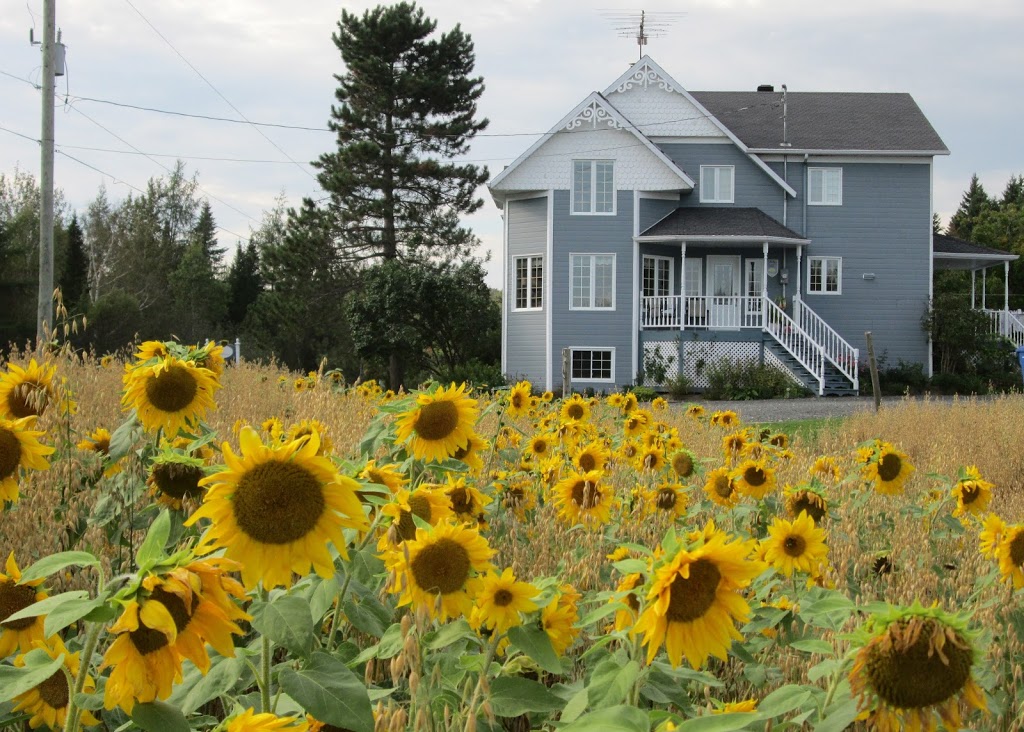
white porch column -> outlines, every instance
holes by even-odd
[[[767,299],[767,287],[768,265],[768,252],[769,246],[768,242],[763,242],[763,257],[762,280],[762,297]]]
[[[802,257],[803,245],[798,244],[796,250],[796,272],[795,289],[793,297],[794,303],[802,301],[802,288],[801,284],[802,272]],[[796,310],[794,306],[794,314]]]
[[[1004,261],[1004,310],[1009,312],[1009,261]]]
[[[971,271],[971,308],[972,310],[976,308],[975,285],[976,281],[976,269],[972,268]]]
[[[686,252],[687,244],[684,239],[680,244],[681,252],[680,293],[680,324],[679,329],[684,331],[686,318]]]

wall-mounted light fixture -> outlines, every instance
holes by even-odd
[[[874,280],[876,277],[875,273],[863,273],[862,278],[865,280]]]

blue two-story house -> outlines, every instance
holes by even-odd
[[[931,295],[933,261],[932,214],[932,161],[949,152],[910,95],[883,93],[798,93],[764,87],[752,92],[689,92],[646,56],[603,91],[590,94],[516,160],[493,178],[488,187],[504,218],[503,372],[551,390],[561,387],[564,357],[574,388],[610,391],[657,373],[662,380],[681,372],[700,388],[707,365],[721,358],[757,360],[777,365],[818,394],[856,392],[865,331],[872,331],[876,354],[930,366],[930,344],[921,322]]]

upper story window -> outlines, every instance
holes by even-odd
[[[570,309],[598,309],[611,310],[615,308],[614,288],[615,266],[615,254],[574,254],[570,256],[571,279],[572,287]]]
[[[596,214],[613,215],[615,211],[614,160],[574,160],[573,169],[571,214]]]
[[[812,294],[841,294],[841,279],[842,257],[832,257],[810,256],[808,260],[808,282],[807,293]]]
[[[514,300],[512,309],[518,311],[541,310],[543,305],[543,257],[539,255],[513,257],[514,287]]]
[[[809,183],[808,200],[808,205],[815,205],[838,206],[842,205],[842,168],[808,168]]]
[[[702,165],[700,169],[700,203],[734,203],[734,176],[735,170],[734,166]]]

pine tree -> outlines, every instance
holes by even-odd
[[[258,246],[254,240],[244,246],[240,246],[230,267],[226,279],[228,294],[227,321],[236,328],[241,326],[250,307],[257,299],[263,288],[263,281],[260,271],[260,259]]]
[[[67,246],[62,268],[61,276],[58,282],[65,305],[70,309],[74,311],[87,309],[88,303],[88,295],[89,289],[88,274],[89,264],[85,249],[84,234],[75,215],[72,220],[66,232]]]
[[[951,235],[971,242],[974,228],[981,214],[987,209],[992,207],[992,202],[979,181],[977,174],[973,174],[968,188],[964,193],[959,208],[952,216],[947,231]]]
[[[999,203],[1000,207],[1015,206],[1020,210],[1024,210],[1024,175],[1011,176],[1007,183]]]
[[[192,232],[192,239],[199,243],[205,257],[211,264],[215,273],[219,276],[223,274],[223,256],[226,249],[219,247],[216,237],[216,225],[213,218],[211,206],[208,201],[204,200],[200,208],[200,213]]]

